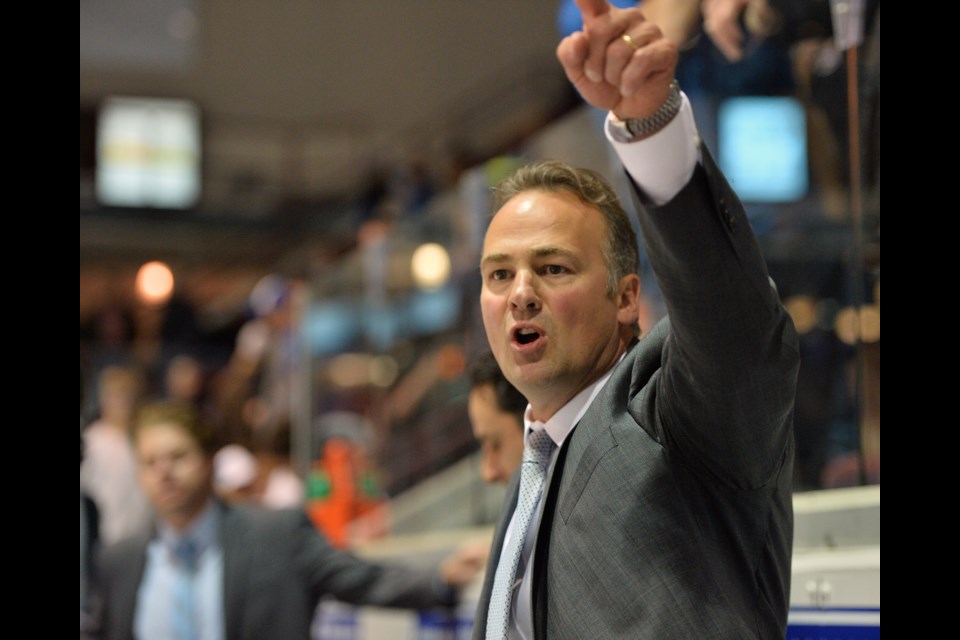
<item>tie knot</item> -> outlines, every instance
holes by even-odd
[[[550,436],[545,429],[530,430],[524,450],[524,462],[534,462],[544,468],[547,463],[554,444]]]
[[[183,567],[192,572],[196,569],[198,557],[198,548],[196,543],[190,538],[182,538],[176,544],[174,548],[174,554],[179,564]]]

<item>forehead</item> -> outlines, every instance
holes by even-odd
[[[484,260],[498,260],[523,254],[538,255],[548,255],[560,252],[580,252],[592,249],[600,250],[607,233],[606,219],[596,208],[581,201],[569,192],[525,191],[508,200],[495,214],[490,222],[484,242]]]
[[[183,426],[173,422],[158,422],[140,426],[137,431],[135,443],[139,451],[156,451],[172,449],[199,448],[199,446]]]

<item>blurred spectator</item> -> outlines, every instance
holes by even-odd
[[[855,355],[853,348],[837,338],[833,328],[818,320],[816,298],[808,295],[795,295],[785,299],[785,305],[798,326],[801,365],[798,378],[797,399],[794,422],[796,438],[795,463],[796,488],[802,490],[826,488],[821,486],[821,473],[826,462],[838,455],[857,451],[856,398],[847,382],[847,364]]]
[[[233,352],[226,366],[218,372],[212,390],[218,416],[218,437],[222,443],[237,443],[252,448],[252,439],[249,400],[254,399],[257,404],[256,427],[274,431],[292,415],[294,384],[296,376],[297,350],[295,339],[294,283],[279,274],[269,274],[258,281],[249,296],[249,306],[253,315],[238,331]]]
[[[468,397],[468,412],[473,433],[480,445],[481,453],[481,476],[485,482],[506,484],[521,462],[523,451],[523,418],[527,405],[527,400],[503,375],[491,352],[485,352],[475,357],[469,372],[470,386]]]
[[[98,418],[88,425],[83,434],[85,448],[83,460],[80,466],[80,486],[96,503],[100,511],[101,538],[104,544],[110,544],[126,536],[146,530],[150,521],[149,506],[136,481],[136,464],[129,436],[129,431],[134,411],[144,392],[144,379],[138,367],[123,365],[110,365],[98,374],[97,397]]]
[[[306,502],[308,514],[318,529],[324,532],[332,544],[343,549],[352,547],[357,543],[385,535],[388,529],[387,514],[387,502],[362,443],[350,438],[334,437],[324,441],[320,457],[313,462],[307,479]]]
[[[290,464],[289,426],[268,434],[272,437],[267,441],[255,437],[253,451],[237,443],[226,445],[218,449],[213,459],[214,471],[214,486],[218,495],[228,502],[248,502],[270,508],[288,508],[303,507],[305,502],[305,489],[303,481]]]
[[[372,437],[372,427],[366,418],[352,411],[339,410],[321,414],[314,425],[317,447],[306,481],[306,508],[311,519],[335,546],[346,549],[361,541],[383,536],[388,530],[386,497],[368,454],[368,447]]]
[[[118,304],[108,304],[91,316],[87,322],[81,324],[81,347],[86,354],[87,369],[93,376],[88,380],[81,417],[85,423],[90,421],[98,411],[97,403],[99,382],[95,374],[110,365],[127,365],[133,361],[132,346],[134,335],[134,319],[132,313],[126,308]]]
[[[260,434],[254,438],[254,454],[257,464],[257,492],[259,501],[263,506],[271,508],[282,508],[303,507],[305,503],[305,483],[293,466],[291,460],[291,424],[287,419],[274,430]]]
[[[201,413],[207,422],[214,425],[221,425],[224,414],[214,400],[206,364],[192,351],[174,351],[172,356],[167,360],[163,370],[162,387],[162,395],[165,399],[192,403]],[[229,438],[227,433],[221,433],[218,427],[218,445],[242,441]]]
[[[203,406],[205,389],[205,374],[203,365],[198,358],[188,353],[178,353],[169,359],[165,368],[163,384],[165,397],[170,400],[191,402],[198,406]]]
[[[370,562],[332,547],[300,509],[267,509],[224,503],[213,494],[213,435],[190,404],[148,403],[137,415],[132,434],[139,464],[139,479],[155,510],[158,525],[153,533],[131,537],[105,550],[99,567],[104,586],[103,637],[108,640],[136,637],[142,640],[167,640],[176,636],[178,623],[191,628],[192,637],[215,638],[308,639],[319,601],[327,594],[349,604],[414,608],[450,607],[458,603],[460,589],[477,577],[486,550],[474,546],[458,549],[434,567],[418,568]]]
[[[247,448],[242,445],[234,443],[225,445],[217,450],[213,457],[213,488],[218,496],[229,503],[257,503],[258,499],[255,493],[255,488],[259,472],[256,457]]]
[[[95,632],[94,621],[94,611],[96,606],[97,582],[94,570],[94,561],[100,546],[99,510],[95,502],[81,486],[80,491],[80,639],[91,638]],[[80,402],[79,406],[81,413],[84,406],[86,386],[84,370],[81,363],[80,370]],[[80,437],[80,465],[82,468],[84,456],[84,442],[82,431]]]

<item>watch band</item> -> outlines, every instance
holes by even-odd
[[[667,125],[678,114],[682,101],[678,83],[675,78],[671,83],[668,97],[656,112],[648,117],[640,119],[628,119],[623,122],[623,126],[629,134],[630,139],[638,139],[647,137],[655,133]]]

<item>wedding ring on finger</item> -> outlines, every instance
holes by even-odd
[[[635,51],[640,48],[640,44],[635,41],[629,34],[625,33],[620,36],[620,37],[628,46]]]

